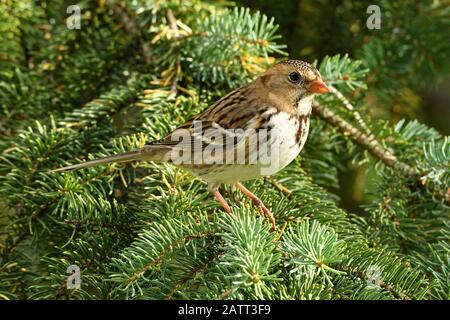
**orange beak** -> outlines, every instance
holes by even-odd
[[[311,82],[310,83],[307,89],[309,92],[314,93],[327,93],[330,91],[326,84],[319,78],[317,78]]]

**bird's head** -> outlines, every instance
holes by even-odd
[[[309,101],[315,94],[320,94],[329,92],[329,89],[323,81],[319,72],[315,67],[310,64],[300,60],[288,60],[277,64],[272,67],[262,76],[262,80],[265,86],[267,86],[269,90],[279,96],[281,96],[297,104],[302,99],[307,97]]]

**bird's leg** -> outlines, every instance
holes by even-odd
[[[220,203],[228,214],[231,213],[231,210],[225,199],[223,197],[218,190],[212,192],[215,197]]]
[[[248,197],[252,200],[253,203],[257,206],[259,210],[261,215],[265,215],[270,219],[272,226],[273,230],[277,230],[275,222],[275,219],[272,213],[263,203],[261,199],[260,199],[254,194],[239,182],[238,182],[234,185],[238,188]]]

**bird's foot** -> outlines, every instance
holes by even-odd
[[[238,182],[234,185],[238,188],[247,196],[251,199],[253,203],[257,206],[261,215],[266,216],[270,219],[272,226],[273,230],[275,231],[277,230],[275,222],[275,219],[272,213],[264,204],[261,199],[260,199],[254,194],[239,182]]]
[[[223,207],[225,211],[229,214],[231,213],[231,210],[225,199],[223,197],[217,189],[216,191],[212,192],[213,194]]]

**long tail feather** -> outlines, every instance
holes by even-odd
[[[51,170],[51,172],[60,172],[86,168],[94,166],[101,164],[106,164],[116,162],[123,162],[127,161],[140,160],[148,156],[140,150],[137,151],[133,151],[125,153],[114,155],[96,159],[82,163],[68,166]]]

